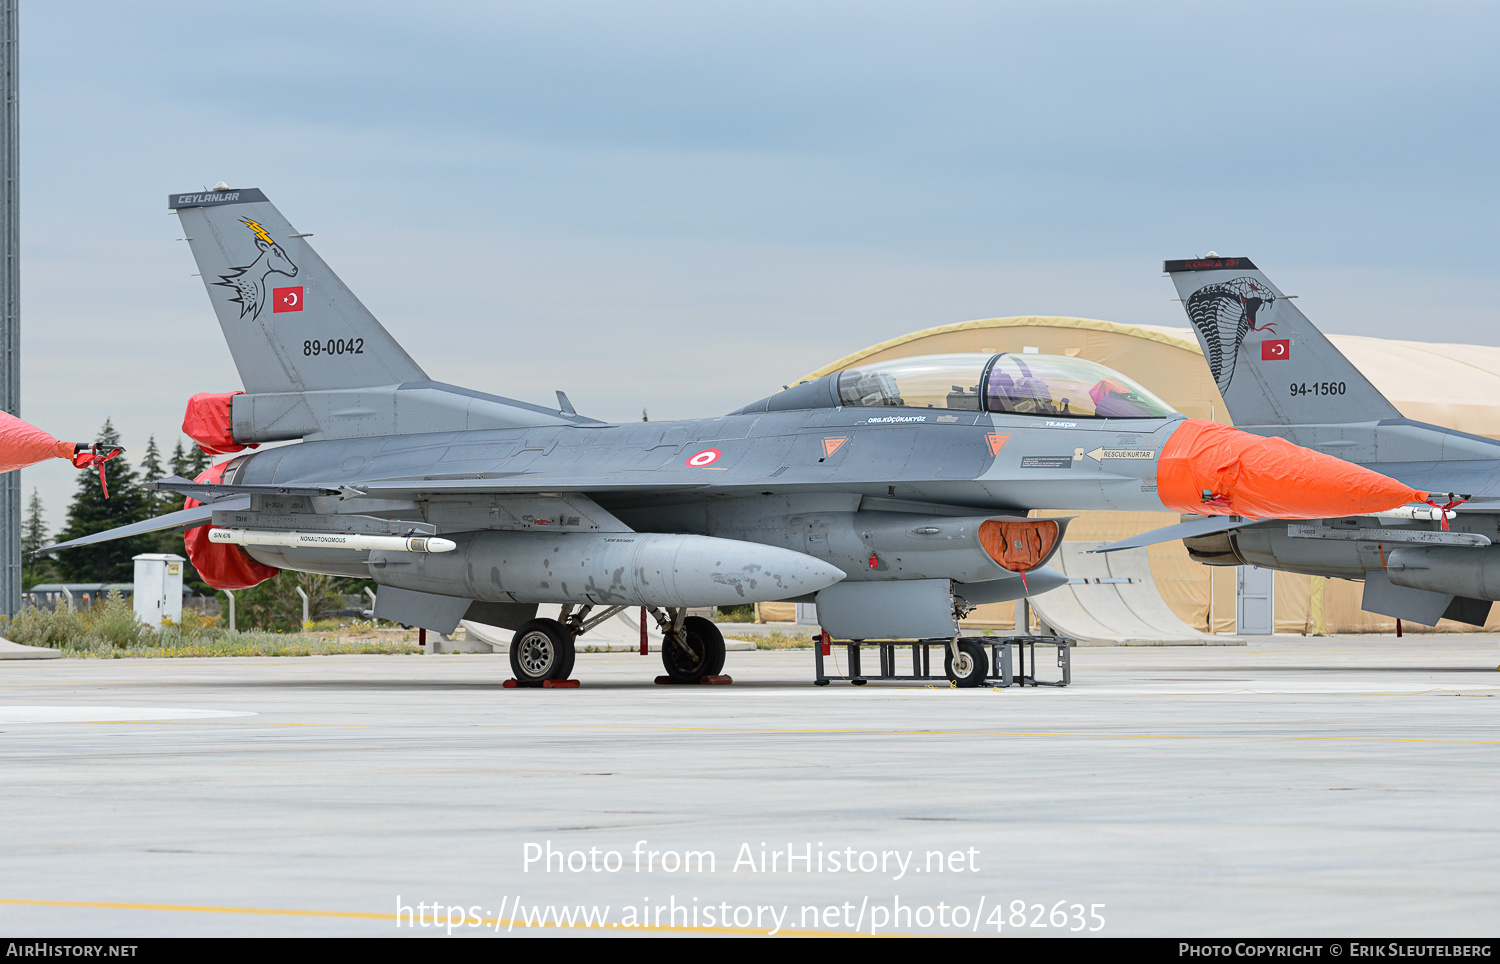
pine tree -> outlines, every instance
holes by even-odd
[[[194,479],[212,465],[212,458],[205,453],[196,443],[192,447],[187,460],[188,471],[184,474],[186,478]]]
[[[142,483],[161,479],[165,475],[162,464],[160,452],[153,435],[149,438],[146,452],[141,464]],[[177,498],[169,493],[161,493],[145,489],[143,493],[146,509],[146,517],[152,517],[168,510],[166,505],[169,500]]]
[[[38,492],[35,488],[27,506],[27,515],[23,524],[22,549],[22,577],[23,589],[29,589],[38,583],[50,581],[54,575],[54,566],[52,558],[34,556],[35,551],[48,543],[48,536],[43,515],[44,507]]]
[[[63,542],[148,518],[148,506],[137,475],[121,453],[104,465],[109,493],[107,500],[101,490],[98,468],[81,470],[73,501],[68,510],[65,528],[58,536]],[[57,570],[63,580],[77,582],[125,582],[133,579],[133,555],[156,550],[156,540],[146,535],[62,551],[57,554]],[[108,418],[98,436],[100,442],[119,445],[119,436]]]
[[[179,438],[174,449],[169,463],[172,474],[180,477],[193,478],[189,473],[189,462],[181,438]]]

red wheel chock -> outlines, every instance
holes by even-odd
[[[698,681],[699,684],[710,685],[726,685],[734,683],[732,677],[727,675],[702,676]],[[658,685],[679,685],[678,681],[669,676],[664,675],[655,677],[655,683]]]

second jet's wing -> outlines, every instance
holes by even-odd
[[[1109,552],[1146,546],[1181,539],[1199,537],[1228,531],[1256,524],[1259,520],[1248,520],[1235,517],[1212,516],[1178,523],[1156,529],[1087,551],[1095,553]]]

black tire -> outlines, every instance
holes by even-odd
[[[510,647],[510,662],[515,679],[522,682],[535,682],[548,679],[567,679],[572,674],[575,658],[574,639],[558,620],[543,618],[526,621],[516,632]]]
[[[720,675],[725,661],[725,646],[722,634],[710,620],[700,617],[689,617],[684,620],[682,631],[690,654],[670,638],[664,638],[662,648],[662,659],[667,675],[679,683],[698,683],[703,677]]]
[[[989,674],[989,665],[984,646],[978,642],[970,640],[959,640],[958,645],[961,662],[966,656],[968,664],[967,671],[961,674],[956,667],[951,647],[945,647],[944,671],[948,678],[959,687],[967,688],[981,686]]]

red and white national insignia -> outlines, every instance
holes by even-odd
[[[303,286],[273,288],[273,313],[290,312],[298,312],[303,310]]]
[[[992,433],[986,435],[986,439],[989,453],[993,458],[999,452],[1010,438],[1010,434],[996,434]]]
[[[825,437],[822,441],[822,445],[825,459],[833,454],[848,440],[848,436],[840,436],[836,437]]]
[[[698,452],[687,459],[685,463],[688,467],[702,468],[710,465],[719,459],[722,454],[721,450],[714,448],[710,448]]]
[[[1274,339],[1261,342],[1262,349],[1261,360],[1285,360],[1289,358],[1290,344],[1290,339]]]

